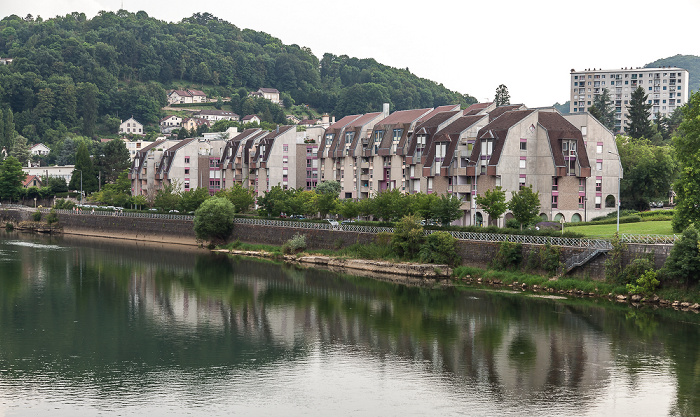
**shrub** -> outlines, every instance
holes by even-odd
[[[195,212],[194,223],[194,229],[197,239],[204,240],[209,240],[210,242],[219,241],[225,241],[230,235],[233,229],[235,210],[233,205],[227,198],[213,197],[204,201]]]
[[[623,283],[623,273],[622,260],[623,254],[627,247],[621,240],[618,233],[615,233],[612,238],[611,242],[613,249],[607,253],[607,258],[605,262],[605,275],[607,280],[614,283]]]
[[[515,219],[508,219],[505,224],[505,227],[511,229],[520,229],[520,223]]]
[[[522,243],[506,242],[504,241],[499,244],[499,250],[498,252],[491,262],[491,267],[498,269],[512,269],[518,267],[522,260]]]
[[[51,225],[57,223],[58,223],[58,216],[54,207],[50,211],[50,213],[46,216],[46,220],[49,225]]]
[[[638,258],[633,260],[630,264],[626,266],[622,274],[621,279],[619,283],[624,284],[634,284],[646,271],[651,270],[655,270],[653,261],[647,258]]]
[[[72,201],[71,200],[57,199],[55,203],[54,208],[57,209],[62,209],[69,210],[74,208],[76,204]]]
[[[14,225],[12,223],[8,222],[6,222],[5,228],[7,231],[11,231],[14,230]]]
[[[32,217],[33,221],[37,222],[41,221],[42,215],[41,211],[37,210],[32,214]]]
[[[547,243],[539,249],[539,257],[540,267],[550,275],[554,275],[558,271],[561,266],[561,247]]]
[[[698,240],[700,236],[695,226],[691,224],[684,231],[681,238],[675,242],[670,254],[664,265],[663,272],[665,278],[687,285],[696,282],[700,279],[700,256]]]
[[[290,254],[297,253],[306,249],[306,236],[299,233],[297,233],[290,239],[282,245],[282,252],[286,254]]]
[[[395,226],[391,241],[392,248],[400,256],[411,260],[419,251],[424,240],[423,229],[419,222],[419,218],[413,215],[409,215],[402,218]]]
[[[436,232],[427,236],[424,244],[420,247],[419,255],[421,262],[430,263],[446,264],[451,265],[456,265],[460,263],[461,259],[457,253],[457,241],[449,232]]]
[[[658,287],[660,283],[657,277],[657,271],[651,269],[644,272],[636,281],[636,285],[632,284],[627,284],[627,288],[630,293],[637,294],[649,295],[653,294]]]
[[[379,232],[375,237],[375,243],[379,245],[381,245],[390,246],[390,245],[392,238],[392,234],[388,232]]]

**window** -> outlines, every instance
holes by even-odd
[[[352,143],[354,136],[355,132],[353,131],[349,132],[346,132],[345,137],[345,143],[346,145],[350,145]]]
[[[185,168],[184,173],[185,175],[189,175],[190,171],[190,170],[189,168]]]
[[[521,189],[525,187],[526,179],[527,178],[523,175],[521,175],[519,179],[519,188]]]
[[[598,142],[596,146],[596,153],[603,153],[603,144],[602,142]]]
[[[394,142],[398,142],[400,139],[402,135],[403,131],[403,129],[394,129],[393,132],[393,140]]]
[[[552,208],[558,208],[558,197],[557,195],[553,195],[552,198]]]
[[[601,160],[597,160],[596,163],[596,169],[600,171],[602,171],[603,161]]]
[[[378,130],[374,132],[374,139],[375,143],[381,142],[383,135],[384,132],[380,130]]]
[[[288,146],[290,145],[286,144],[283,144],[283,152],[287,153],[288,151]],[[264,151],[265,150],[261,151],[264,152]]]
[[[585,192],[585,179],[581,178],[579,180],[579,192]]]
[[[601,192],[602,190],[602,178],[596,178],[595,189],[596,192]]]
[[[521,140],[520,145],[520,150],[523,151],[527,150],[527,142],[523,140]]]
[[[326,134],[325,137],[326,141],[326,145],[331,145],[331,144],[333,140],[334,135],[332,134]]]
[[[190,185],[189,181],[185,181],[187,182],[184,182],[184,186],[185,190],[189,190],[190,186]]]
[[[553,177],[552,180],[552,191],[558,191],[558,177]]]
[[[521,158],[519,162],[519,165],[520,169],[526,169],[526,159]]]
[[[578,201],[578,208],[580,209],[584,209],[585,201],[585,196],[579,196]]]
[[[600,209],[601,207],[601,196],[596,196],[595,199],[595,207],[596,209]]]
[[[185,164],[189,164],[190,162],[190,157],[185,157],[184,162]]]

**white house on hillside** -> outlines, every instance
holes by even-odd
[[[33,145],[30,149],[30,153],[33,155],[47,155],[50,153],[50,149],[45,145],[42,143],[41,143]]]
[[[144,134],[143,125],[137,121],[132,117],[127,120],[121,123],[119,130],[119,134],[137,134],[141,135]]]

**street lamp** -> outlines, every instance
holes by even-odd
[[[620,165],[620,172],[618,176],[618,188],[617,209],[617,231],[619,234],[620,207],[621,203],[620,198],[620,187],[621,179],[623,176],[623,169],[620,158],[620,155],[611,151],[608,151],[608,153],[614,155],[618,156],[618,161]]]
[[[80,204],[82,204],[83,194],[83,181],[82,170],[76,169],[74,167],[74,171],[80,171],[81,178],[80,183],[81,186],[80,191]]]

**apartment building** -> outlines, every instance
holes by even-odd
[[[581,71],[571,70],[570,101],[570,114],[584,113],[593,103],[595,96],[607,89],[615,109],[615,132],[624,132],[629,118],[627,109],[633,91],[639,87],[643,88],[648,97],[648,103],[652,105],[651,112],[652,121],[655,117],[668,116],[676,109],[686,103],[689,97],[689,74],[687,70],[675,67],[649,68],[629,68],[615,70],[588,69]]]

